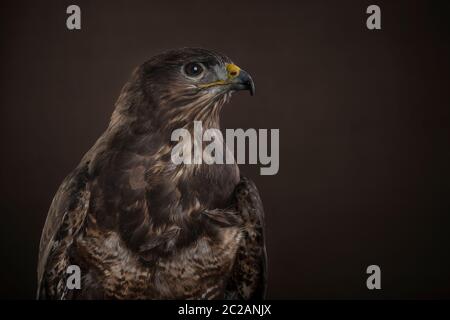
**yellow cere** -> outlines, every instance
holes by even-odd
[[[227,64],[226,67],[228,74],[228,78],[231,79],[232,79],[238,76],[240,72],[240,69],[237,65],[233,64]]]

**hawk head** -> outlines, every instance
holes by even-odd
[[[254,84],[250,75],[236,65],[227,57],[217,52],[198,48],[184,48],[165,52],[154,57],[144,63],[135,70],[130,80],[123,89],[117,103],[116,114],[127,115],[160,129],[164,128],[185,127],[195,120],[203,122],[205,126],[218,127],[219,123],[219,113],[222,105],[229,100],[232,92],[240,90],[249,90],[253,96],[255,89]]]

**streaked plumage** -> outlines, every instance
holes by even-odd
[[[241,176],[237,164],[176,165],[171,162],[170,153],[174,144],[170,139],[172,130],[183,127],[192,130],[193,120],[200,120],[205,128],[219,128],[219,113],[222,106],[230,97],[232,90],[253,89],[251,78],[244,71],[233,80],[223,80],[224,68],[232,62],[223,55],[204,49],[185,48],[164,53],[151,59],[136,69],[120,95],[108,128],[83,158],[78,166],[62,183],[51,205],[41,239],[38,268],[38,299],[211,299],[218,298],[247,299],[264,298],[266,283],[266,265],[262,203],[257,190],[252,182]],[[70,290],[66,287],[67,269],[69,265],[79,265],[82,273],[81,290]],[[201,79],[191,78],[183,74],[186,63],[198,62],[207,69]]]

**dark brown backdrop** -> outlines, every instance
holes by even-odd
[[[35,293],[37,252],[41,229],[53,195],[64,177],[77,163],[106,127],[118,93],[133,67],[162,50],[184,46],[201,46],[222,51],[253,75],[257,88],[256,97],[238,94],[223,111],[223,128],[280,128],[280,173],[275,176],[260,176],[256,166],[242,168],[259,186],[266,209],[270,298],[450,298],[449,218],[450,162],[449,142],[450,130],[448,5],[435,1],[373,1],[382,8],[382,31],[368,31],[365,26],[365,10],[372,1],[78,1],[2,1],[0,6],[1,42],[1,163],[0,297],[5,298],[33,298]],[[82,31],[72,32],[65,28],[65,8],[73,2],[81,6]],[[382,268],[382,291],[368,291],[365,285],[365,268],[372,263]]]

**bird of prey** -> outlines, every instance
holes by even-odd
[[[249,74],[235,65],[229,58],[217,52],[198,48],[184,48],[161,53],[136,68],[123,88],[115,106],[109,126],[83,158],[79,164],[65,179],[53,199],[43,231],[39,249],[37,298],[42,299],[263,299],[266,291],[266,256],[262,202],[254,183],[241,175],[237,164],[174,164],[171,160],[171,151],[175,142],[171,141],[171,133],[178,128],[192,129],[194,121],[202,121],[204,128],[219,128],[219,112],[233,92],[240,90],[254,91],[253,81]],[[69,266],[78,266],[80,271],[80,288],[71,289],[67,284]]]

